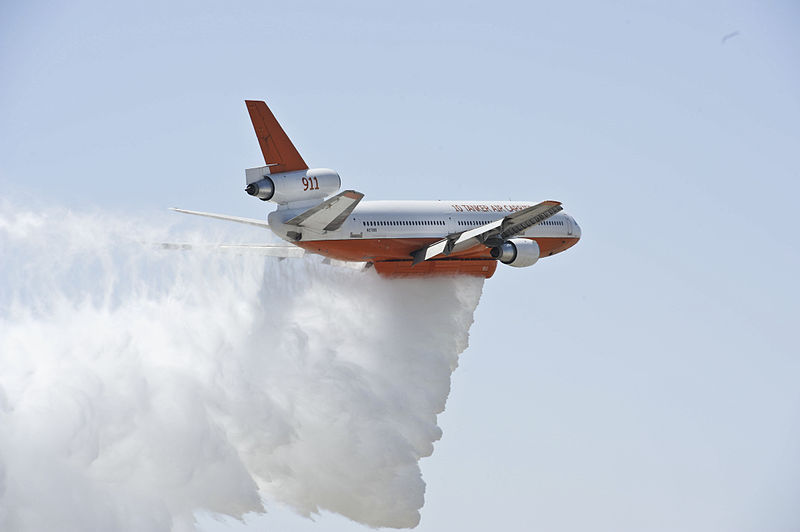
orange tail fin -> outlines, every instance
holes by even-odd
[[[307,169],[308,167],[264,101],[245,101],[266,164],[270,167],[270,173],[276,173]]]

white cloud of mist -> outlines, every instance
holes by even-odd
[[[191,530],[196,509],[235,516],[263,509],[261,500],[285,503],[306,515],[325,508],[371,526],[411,527],[417,524],[425,488],[418,464],[441,435],[435,416],[444,409],[453,371],[465,346],[483,281],[471,278],[386,281],[373,274],[324,265],[314,259],[282,262],[254,255],[158,249],[146,243],[167,240],[200,241],[204,235],[171,232],[140,220],[72,213],[56,209],[35,212],[0,203],[0,530]]]

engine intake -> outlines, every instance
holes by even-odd
[[[246,169],[246,186],[245,190],[249,195],[257,197],[263,201],[271,201],[281,204],[324,198],[337,192],[341,185],[340,177],[335,171],[328,169],[312,169],[270,174],[269,167]]]
[[[525,267],[533,265],[538,261],[540,254],[540,250],[537,242],[533,240],[520,238],[511,239],[496,247],[492,248],[490,252],[492,257],[505,264],[515,267]]]

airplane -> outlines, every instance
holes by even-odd
[[[573,217],[563,212],[561,202],[549,200],[537,203],[522,201],[362,201],[365,194],[352,190],[339,191],[342,182],[337,172],[326,168],[309,168],[264,101],[245,100],[266,165],[245,170],[246,193],[263,201],[277,204],[277,209],[269,213],[266,221],[174,208],[178,212],[267,228],[289,244],[272,244],[229,246],[259,248],[268,256],[295,257],[308,253],[318,254],[332,260],[371,266],[382,277],[418,277],[438,275],[468,275],[489,278],[495,273],[498,262],[514,267],[530,267],[542,258],[562,252],[576,244],[581,236],[581,229]]]

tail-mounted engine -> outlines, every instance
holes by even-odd
[[[515,238],[507,241],[500,245],[491,249],[491,256],[503,263],[515,267],[525,267],[533,265],[538,261],[540,254],[540,250],[537,242],[533,240],[520,238]]]
[[[335,193],[340,189],[341,183],[339,175],[333,170],[321,168],[270,174],[268,166],[246,169],[246,192],[264,201],[270,201],[280,204],[284,204],[301,201],[324,198]]]

